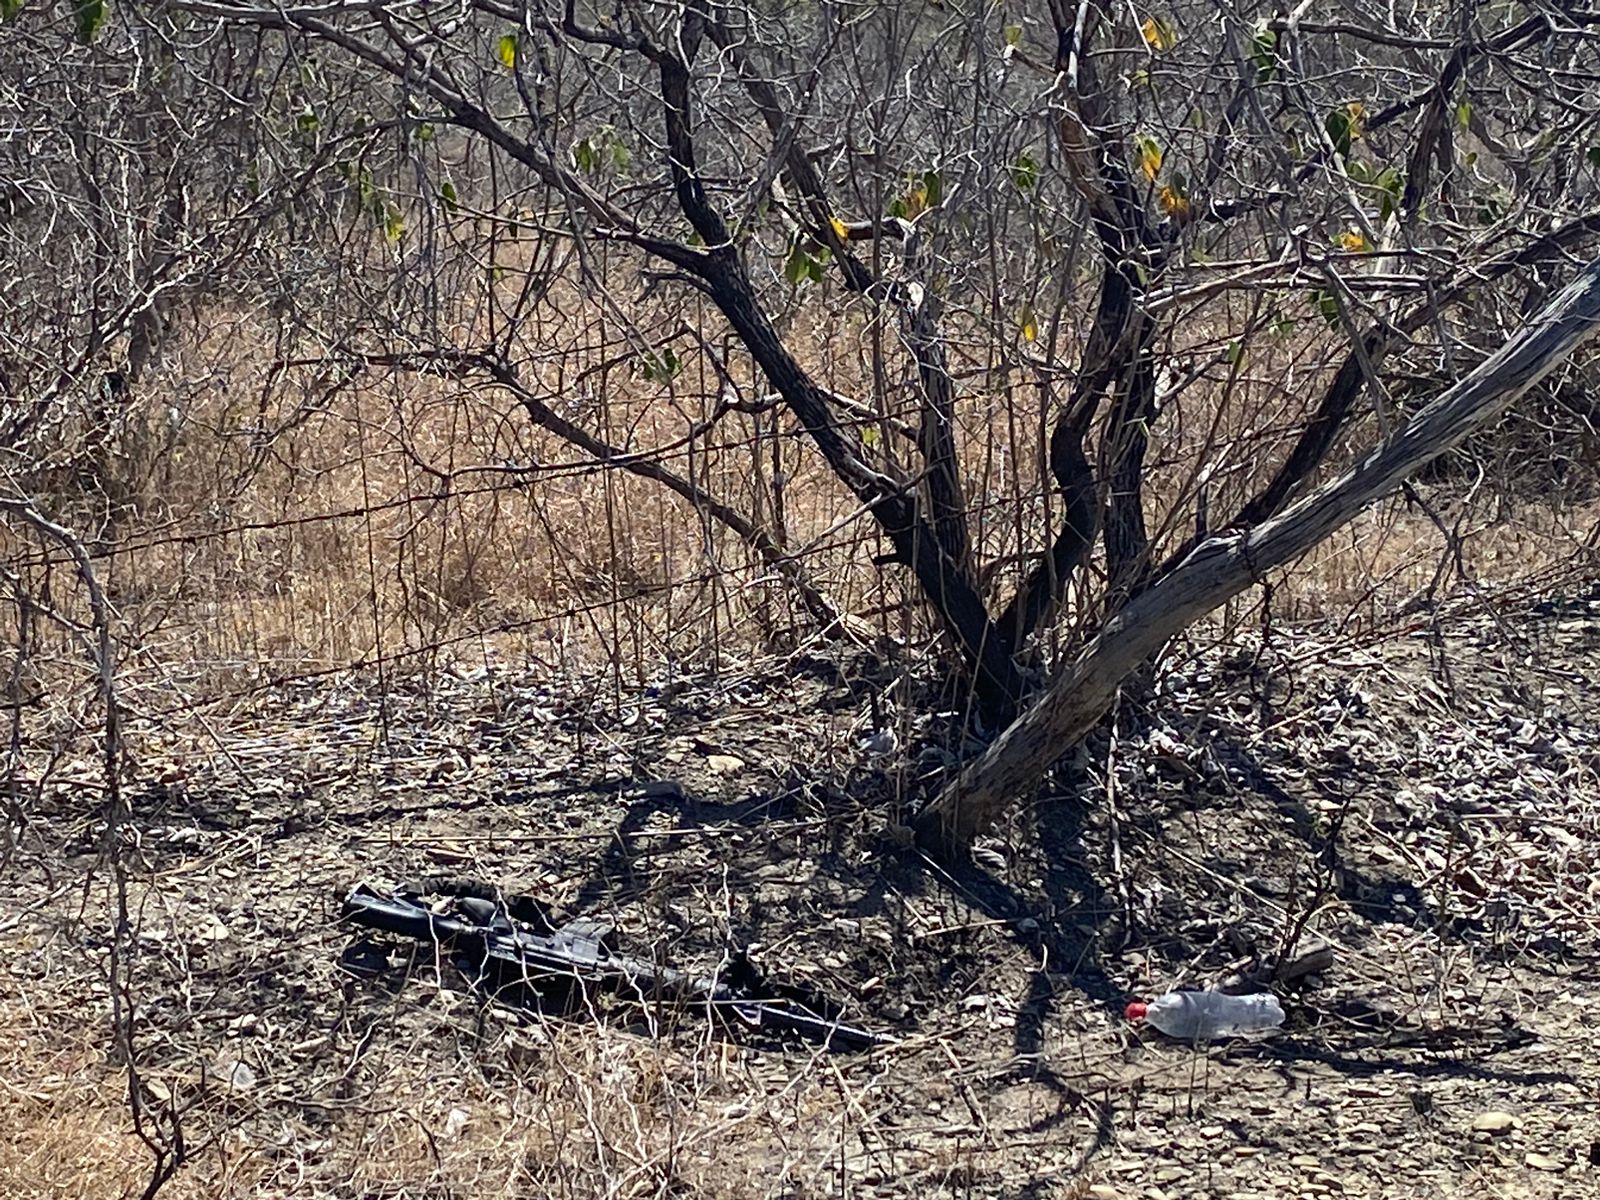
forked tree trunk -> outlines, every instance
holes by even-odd
[[[1301,556],[1442,453],[1497,416],[1600,329],[1600,261],[1596,260],[1521,332],[1464,379],[1417,413],[1388,441],[1343,475],[1248,532],[1210,538],[1115,616],[1031,708],[948,786],[918,818],[917,833],[925,845],[946,850],[961,848],[1009,808],[1032,797],[1048,767],[1092,729],[1110,707],[1120,683],[1171,638],[1269,572]]]

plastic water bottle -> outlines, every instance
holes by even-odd
[[[1210,991],[1180,991],[1168,993],[1148,1003],[1136,1001],[1127,1005],[1125,1015],[1131,1021],[1145,1021],[1168,1036],[1187,1041],[1203,1041],[1265,1033],[1277,1029],[1284,1020],[1284,1013],[1276,997],[1270,994],[1232,995]]]

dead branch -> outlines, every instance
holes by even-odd
[[[963,846],[1011,807],[1034,793],[1048,767],[1095,726],[1110,706],[1121,682],[1169,639],[1268,573],[1305,553],[1424,466],[1500,414],[1600,330],[1600,260],[1595,260],[1532,323],[1459,383],[1422,409],[1387,442],[1342,476],[1251,531],[1205,540],[1185,561],[1115,616],[1043,696],[929,805],[916,824],[923,843],[947,849]]]

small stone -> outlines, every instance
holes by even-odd
[[[1319,1160],[1314,1156],[1305,1154],[1299,1154],[1291,1157],[1289,1161],[1290,1165],[1303,1168],[1315,1168],[1320,1166]]]
[[[219,1072],[228,1090],[241,1095],[249,1092],[256,1086],[256,1077],[254,1072],[245,1062],[235,1061]]]
[[[1116,1188],[1105,1184],[1096,1184],[1090,1186],[1086,1194],[1089,1200],[1121,1200],[1120,1195]]]
[[[742,769],[745,765],[744,760],[732,755],[714,753],[707,756],[706,762],[708,769],[717,774],[728,774]]]
[[[1514,1115],[1501,1111],[1487,1111],[1477,1115],[1473,1120],[1472,1127],[1474,1131],[1498,1135],[1511,1131],[1522,1123]]]
[[[1525,1162],[1527,1166],[1540,1170],[1558,1172],[1565,1170],[1565,1164],[1560,1160],[1545,1154],[1536,1152],[1529,1152],[1525,1157]]]
[[[1186,1176],[1189,1172],[1182,1167],[1171,1166],[1158,1169],[1152,1177],[1159,1183],[1173,1182]]]

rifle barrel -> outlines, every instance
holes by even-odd
[[[832,1020],[789,1002],[753,998],[736,993],[726,985],[642,960],[613,954],[595,937],[584,934],[541,935],[519,929],[509,921],[487,926],[432,912],[420,904],[380,894],[363,884],[355,887],[346,897],[343,916],[348,921],[415,940],[448,946],[466,953],[501,989],[525,986],[542,995],[554,983],[566,992],[570,1012],[572,989],[600,986],[633,1002],[660,999],[732,1011],[750,1025],[788,1031],[831,1048],[861,1050],[896,1044],[897,1039]]]

